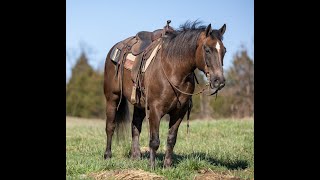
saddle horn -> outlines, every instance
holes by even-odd
[[[171,23],[171,20],[167,20],[167,28],[169,28],[169,24]]]
[[[171,28],[169,24],[171,23],[171,20],[167,20],[167,23],[165,27],[164,26],[163,35],[164,37],[167,33],[171,33],[175,31],[174,30],[172,27]]]

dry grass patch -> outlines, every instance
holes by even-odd
[[[206,170],[204,170],[203,169],[198,171],[199,175],[196,175],[194,179],[195,180],[243,180],[243,179],[229,175],[223,172],[224,173],[220,173],[214,172],[210,169]]]
[[[140,169],[139,170],[135,170],[131,169],[133,170],[122,170],[106,171],[98,172],[89,174],[89,177],[93,177],[96,180],[112,180],[110,179],[119,180],[142,180],[164,180],[165,178],[156,174],[144,171]]]

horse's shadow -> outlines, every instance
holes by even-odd
[[[173,162],[172,163],[172,167],[176,167],[179,163],[185,159],[190,159],[195,158],[201,160],[207,161],[208,162],[212,165],[217,166],[223,166],[230,170],[241,169],[246,169],[248,166],[249,165],[247,161],[243,160],[239,160],[231,162],[216,159],[212,157],[207,157],[209,156],[204,153],[200,152],[193,152],[195,153],[181,155],[177,154],[173,154],[172,158]],[[163,164],[164,158],[165,158],[165,154],[161,152],[158,152],[156,156],[159,164]],[[143,152],[142,155],[142,159],[149,159],[149,152]]]

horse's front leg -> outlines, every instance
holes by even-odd
[[[160,120],[163,115],[163,113],[158,109],[154,107],[150,107],[149,123],[150,129],[150,139],[149,143],[150,155],[150,161],[151,169],[154,170],[156,165],[155,158],[157,149],[159,148],[160,143],[159,134],[159,130]]]
[[[144,109],[140,109],[136,107],[134,107],[133,117],[132,124],[132,141],[131,158],[134,159],[140,159],[141,155],[140,147],[139,142],[139,137],[141,132],[142,124],[144,118],[146,114]]]
[[[172,163],[172,160],[173,150],[176,143],[177,135],[180,124],[183,119],[185,114],[186,114],[187,108],[186,106],[185,108],[179,111],[173,111],[173,112],[170,116],[169,129],[167,141],[167,145],[165,157],[164,163],[164,167],[170,167]]]

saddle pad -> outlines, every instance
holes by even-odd
[[[129,70],[131,70],[134,62],[136,58],[136,56],[135,56],[131,53],[129,53],[126,57],[125,64],[124,62],[124,67]]]
[[[146,61],[143,67],[142,68],[142,72],[145,72],[151,62],[154,58],[157,53],[157,51],[161,48],[161,44],[158,44],[153,50],[150,56]]]

